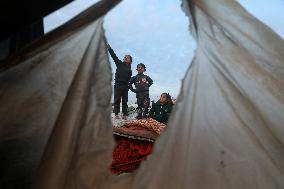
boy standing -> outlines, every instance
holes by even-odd
[[[113,112],[115,113],[116,118],[118,118],[118,114],[120,111],[120,103],[122,99],[122,107],[123,119],[127,119],[128,114],[127,111],[128,105],[127,107],[128,97],[128,84],[132,74],[131,68],[132,58],[130,55],[125,55],[123,61],[119,60],[119,58],[118,58],[109,44],[107,44],[107,47],[110,54],[116,65],[115,81],[114,86],[114,108]]]
[[[149,93],[149,87],[153,84],[153,80],[148,76],[143,74],[144,70],[145,72],[146,70],[145,64],[141,63],[137,65],[137,68],[138,74],[130,79],[129,86],[130,90],[136,94],[138,108],[138,114],[136,118],[138,119],[147,118],[148,110],[150,102]],[[135,90],[132,85],[133,83],[135,86]]]

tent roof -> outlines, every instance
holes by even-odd
[[[0,19],[1,24],[0,41],[1,41],[13,34],[19,31],[24,27],[29,25],[33,23],[54,11],[73,1],[74,0],[46,0],[36,1],[30,0],[26,1],[6,0],[2,0],[0,3],[0,10],[1,14]]]

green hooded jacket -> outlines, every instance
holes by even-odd
[[[150,117],[162,123],[166,124],[169,118],[172,108],[173,105],[171,104],[161,104],[160,101],[156,101],[158,102],[154,103],[149,113]]]

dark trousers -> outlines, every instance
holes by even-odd
[[[128,97],[128,86],[122,85],[114,85],[114,112],[116,116],[120,111],[120,104],[122,100],[122,111],[123,115],[128,115],[127,111],[128,105],[127,107]]]
[[[137,107],[138,113],[137,119],[138,118],[145,118],[147,117],[150,101],[149,95],[148,91],[147,93],[143,92],[145,93],[136,93],[137,102],[138,108]]]

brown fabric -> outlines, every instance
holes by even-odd
[[[92,189],[96,188],[115,189],[155,189],[159,188],[230,189],[256,189],[284,188],[284,53],[284,41],[270,29],[250,15],[233,0],[183,0],[183,8],[190,17],[191,23],[191,31],[197,42],[196,55],[182,83],[182,88],[166,130],[155,143],[154,151],[134,174],[121,175],[117,177],[109,174],[108,167],[111,161],[111,153],[113,149],[112,130],[110,119],[111,78],[101,21],[87,25],[82,25],[75,30],[69,31],[71,24],[35,46],[24,52],[7,64],[10,69],[2,71],[0,78],[1,104],[0,109],[1,141],[16,141],[15,146],[23,141],[29,141],[29,145],[22,149],[21,159],[29,158],[39,160],[50,133],[52,133],[37,176],[34,181],[34,188],[65,189]],[[72,24],[86,23],[83,16]],[[13,169],[22,170],[21,164]],[[36,163],[27,167],[35,167]],[[63,37],[65,31],[68,35]]]
[[[120,127],[114,127],[113,130],[113,134],[119,136],[125,137],[127,138],[140,140],[151,141],[155,141],[158,136],[158,134],[143,127],[137,126],[127,127],[123,127],[124,126]]]
[[[139,126],[147,129],[156,133],[160,135],[164,130],[166,127],[166,125],[157,121],[152,118],[148,118],[146,119],[139,119],[130,121],[124,124],[124,127],[126,127]]]
[[[120,127],[113,127],[113,133],[114,135],[123,136],[128,138],[139,139],[137,140],[155,141],[159,135],[163,132],[166,126],[166,125],[155,120],[151,118],[147,118],[149,119],[142,119],[132,120],[127,122],[123,125]]]

